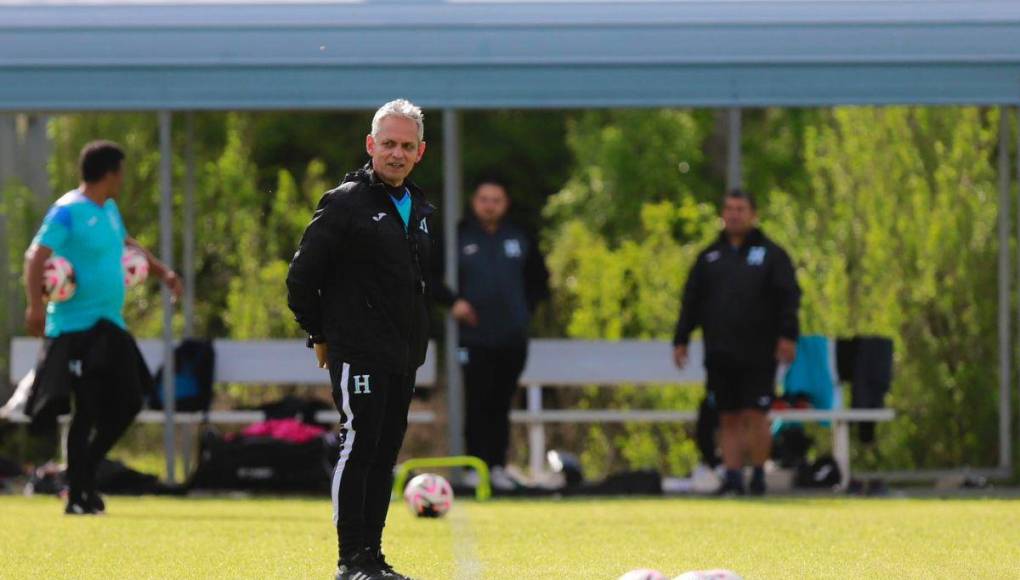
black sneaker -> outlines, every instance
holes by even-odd
[[[721,497],[726,496],[745,496],[745,491],[742,473],[738,470],[727,470],[724,476],[722,486],[716,491],[716,495]]]
[[[96,513],[93,509],[84,499],[80,498],[73,499],[69,498],[65,510],[65,515],[96,515]]]
[[[747,494],[742,483],[730,481],[725,481],[716,492],[717,496],[721,497],[738,496],[743,496]]]
[[[759,476],[756,474],[751,480],[748,489],[750,495],[758,497],[764,496],[766,493],[766,484],[764,476]]]
[[[385,557],[381,551],[377,551],[374,555],[374,559],[377,565],[379,573],[379,577],[388,580],[412,580],[414,579],[396,572],[390,564],[386,561]]]
[[[105,514],[106,509],[105,502],[98,492],[89,492],[84,495],[84,502],[95,514],[100,515]]]
[[[338,568],[335,578],[337,580],[380,580],[384,578],[379,571],[378,565],[372,555],[366,551],[363,551],[358,553],[347,562],[341,562]]]

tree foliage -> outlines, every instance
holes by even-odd
[[[787,150],[772,154],[772,176],[754,178],[771,188],[763,193],[762,227],[793,254],[803,291],[802,326],[807,333],[841,336],[876,334],[892,337],[896,344],[895,381],[888,403],[899,412],[895,423],[880,426],[878,453],[860,457],[875,465],[902,469],[994,464],[997,456],[996,241],[997,198],[993,160],[996,149],[997,112],[972,108],[842,108],[805,116],[799,112],[770,111],[766,124],[800,131],[783,138]],[[548,236],[554,280],[567,334],[579,338],[667,338],[677,315],[680,292],[696,252],[708,242],[717,224],[714,207],[700,202],[669,167],[679,153],[698,141],[651,138],[643,142],[674,143],[673,151],[625,149],[621,143],[641,142],[640,134],[683,135],[694,131],[689,114],[674,112],[644,112],[632,116],[594,117],[570,126],[569,143],[584,164],[576,168],[564,191],[550,201],[550,213],[559,220]],[[649,430],[632,428],[616,442],[624,465],[642,466]],[[663,406],[645,391],[622,390],[606,404]],[[606,449],[603,428],[592,428],[590,449]],[[659,442],[664,458],[683,435]],[[631,221],[630,212],[640,216],[640,227],[616,228]],[[645,176],[659,162],[661,184]],[[605,453],[595,454],[589,466],[603,468]],[[746,158],[756,158],[757,149],[744,152]],[[761,143],[760,131],[750,140]]]
[[[806,164],[813,201],[778,190],[771,195],[765,221],[772,234],[795,253],[805,294],[803,317],[807,331],[834,336],[878,334],[894,338],[896,379],[889,402],[900,413],[897,421],[880,432],[881,455],[898,468],[992,465],[996,462],[997,411],[996,284],[998,194],[993,161],[997,138],[998,112],[967,108],[836,109],[825,123],[810,127],[806,136]]]

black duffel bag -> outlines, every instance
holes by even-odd
[[[333,467],[331,458],[336,458],[336,448],[330,444],[327,437],[320,437],[305,443],[293,443],[268,437],[251,437],[239,436],[226,438],[210,428],[202,436],[199,464],[189,484],[189,489],[262,491],[267,492],[323,492],[329,489]]]

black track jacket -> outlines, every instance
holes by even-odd
[[[760,230],[754,229],[740,248],[733,248],[723,234],[699,255],[687,281],[683,296],[681,310],[674,337],[674,345],[687,344],[694,329],[700,325],[703,329],[707,364],[716,357],[753,365],[774,364],[776,344],[780,337],[796,340],[799,333],[798,312],[801,294],[791,259],[783,249],[770,240]]]
[[[449,307],[458,298],[464,298],[471,304],[480,319],[477,327],[460,324],[460,344],[469,347],[517,347],[527,344],[530,319],[538,303],[549,297],[548,271],[536,241],[522,229],[507,221],[502,222],[494,233],[487,233],[474,216],[462,220],[458,227],[457,249],[459,257],[458,278],[458,294],[439,282],[445,269],[445,254],[435,260],[436,301]]]
[[[411,373],[424,362],[428,341],[427,294],[431,292],[431,261],[433,244],[429,219],[435,208],[426,201],[421,190],[409,181],[405,183],[412,197],[412,208],[407,231],[385,187],[369,165],[345,176],[340,186],[324,194],[292,260],[287,278],[288,304],[302,328],[317,342],[327,341],[331,358],[383,372]]]

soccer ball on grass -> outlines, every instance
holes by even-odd
[[[434,518],[443,516],[451,509],[453,502],[453,494],[452,487],[446,479],[436,474],[420,474],[411,479],[404,491],[404,499],[411,510],[417,517],[429,517]]]

